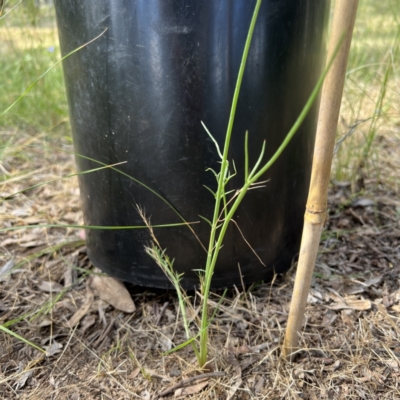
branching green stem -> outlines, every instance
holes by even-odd
[[[204,366],[207,360],[207,350],[208,332],[206,328],[208,324],[208,306],[207,302],[211,286],[212,277],[219,254],[228,226],[244,197],[251,186],[258,181],[280,156],[302,124],[317,97],[326,76],[333,62],[343,41],[340,41],[332,57],[326,67],[299,116],[281,144],[269,161],[260,168],[258,167],[262,160],[265,149],[265,145],[263,145],[260,156],[256,164],[251,173],[247,177],[235,200],[226,215],[219,230],[217,228],[219,221],[218,214],[225,185],[223,178],[226,174],[227,161],[226,158],[229,150],[230,140],[235,112],[238,98],[234,96],[225,144],[219,179],[214,213],[213,226],[210,237],[209,250],[206,264],[204,285],[202,288],[204,298],[203,300],[200,341],[200,357],[199,362],[200,366]],[[243,55],[241,67],[237,81],[235,93],[238,95],[242,79],[249,46],[254,28],[255,21],[261,1],[259,1],[254,12],[251,26]],[[247,136],[245,139],[245,148],[247,151]],[[245,154],[245,160],[248,160],[248,154]]]

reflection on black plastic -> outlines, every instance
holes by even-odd
[[[207,167],[218,169],[218,156],[214,145],[201,126],[203,120],[222,148],[239,65],[255,1],[245,0],[55,0],[61,47],[64,55],[107,30],[99,39],[65,60],[64,67],[75,151],[108,164],[127,161],[120,169],[153,188],[172,204],[189,221],[199,221],[201,215],[211,219],[214,199],[203,185],[216,188],[215,178]],[[296,119],[318,79],[323,63],[329,0],[264,0],[257,23],[242,86],[234,129],[230,158],[234,160],[238,173],[231,183],[231,189],[238,189],[243,181],[244,156],[243,147],[245,130],[249,131],[250,166],[256,163],[264,138],[267,144],[266,158],[272,155]],[[264,178],[269,181],[264,188],[249,192],[235,218],[246,240],[232,223],[213,277],[214,288],[241,283],[238,263],[245,283],[268,279],[275,273],[287,270],[298,251],[310,172],[318,106],[316,103],[299,132],[282,156]],[[135,207],[142,206],[153,224],[180,222],[176,214],[154,195],[125,176],[108,169],[79,177],[85,222],[89,225],[144,225]],[[143,285],[158,287],[171,286],[159,268],[143,250],[152,240],[146,230],[125,231],[90,231],[87,235],[88,252],[93,263],[104,271],[121,279]],[[155,230],[158,239],[170,258],[175,258],[175,268],[184,274],[183,286],[190,288],[199,283],[194,270],[204,268],[206,254],[186,226]],[[194,226],[200,239],[207,245],[210,226],[203,222]],[[84,159],[77,159],[78,169],[83,170],[93,168],[95,164]],[[252,249],[257,253],[266,266],[259,262]]]

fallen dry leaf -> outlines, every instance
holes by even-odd
[[[69,212],[65,214],[64,214],[62,218],[64,220],[68,222],[75,223],[76,223],[79,221],[81,213],[75,212]]]
[[[370,310],[372,305],[371,301],[367,299],[357,299],[348,298],[341,300],[328,306],[327,307],[332,310],[338,310],[347,309],[359,311],[363,311]]]
[[[400,311],[400,304],[396,305],[393,305],[391,308],[392,311],[397,312],[399,313]]]
[[[323,370],[326,371],[336,371],[339,367],[340,369],[341,363],[341,361],[339,360],[337,360],[333,363],[334,364],[327,367],[323,367]]]
[[[248,354],[253,352],[253,349],[246,345],[241,345],[243,346],[234,347],[232,346],[228,347],[228,350],[235,355]]]
[[[326,326],[332,326],[334,322],[337,318],[338,317],[337,313],[331,312],[333,311],[328,310],[328,311],[323,318],[321,325]]]
[[[38,239],[37,238],[37,235],[33,234],[25,234],[25,235],[15,238],[8,238],[1,242],[1,246],[7,246],[11,244],[20,244],[20,243]]]
[[[53,343],[49,346],[44,346],[44,347],[46,350],[46,356],[49,357],[54,355],[60,353],[63,346],[62,344],[55,341],[53,341]]]
[[[23,242],[19,244],[22,247],[37,247],[42,245],[46,245],[44,244],[48,243],[44,240],[36,240],[28,242]]]
[[[368,207],[373,205],[376,203],[372,200],[367,198],[358,198],[360,199],[356,199],[352,204],[352,207]]]
[[[360,380],[362,382],[367,382],[373,379],[374,377],[372,371],[367,368],[364,368],[364,375],[363,377],[359,377],[358,380]]]
[[[260,377],[257,381],[257,382],[254,387],[254,391],[257,393],[260,393],[263,389],[265,385],[265,379],[262,377]]]
[[[90,286],[90,280],[89,278],[86,284],[86,297],[85,301],[82,305],[75,313],[66,324],[66,326],[71,328],[78,324],[80,321],[89,311],[94,299],[94,294]]]
[[[307,299],[307,304],[320,304],[321,302],[318,298],[314,297],[311,293],[309,293]]]
[[[367,299],[352,299],[348,298],[350,299],[345,299],[346,302],[350,308],[354,310],[361,311],[370,310],[372,305],[371,301]]]
[[[27,225],[32,225],[37,224],[44,223],[47,221],[43,218],[41,218],[36,216],[32,216],[24,219],[24,223]]]
[[[8,274],[14,266],[14,259],[10,259],[9,261],[0,268],[0,282],[6,279],[8,279],[7,278],[9,274]]]
[[[397,360],[389,359],[388,360],[384,360],[384,363],[389,367],[395,370],[396,371],[400,370],[399,369],[399,362]]]
[[[36,325],[35,326],[40,328],[50,326],[52,323],[53,322],[49,319],[45,317]]]
[[[52,281],[42,281],[38,287],[41,291],[49,293],[54,292],[60,292],[64,289],[62,285],[56,282]]]
[[[22,208],[18,208],[11,211],[11,214],[16,217],[28,217],[31,215],[32,211],[33,210],[27,207],[20,207]]]
[[[28,379],[32,376],[33,372],[33,370],[29,370],[29,371],[24,372],[19,378],[13,385],[13,386],[15,390],[19,390],[25,386]]]
[[[293,375],[295,379],[304,379],[305,375],[305,372],[302,367],[301,367],[294,369]]]
[[[133,370],[127,377],[127,379],[134,379],[138,376],[140,372],[140,368],[137,368]]]
[[[160,339],[158,339],[161,346],[162,351],[166,352],[172,349],[173,344],[170,338],[166,336],[163,335],[158,338]]]
[[[128,313],[133,313],[136,309],[135,305],[128,291],[122,282],[112,277],[105,276],[99,275],[93,275],[90,284],[91,287],[100,298],[110,304],[115,308],[119,310]]]
[[[383,279],[383,274],[382,274],[375,276],[369,279],[363,283],[364,285],[368,287],[373,286],[379,285]]]
[[[143,400],[150,400],[151,398],[151,394],[147,391],[146,390],[142,392],[141,391],[140,395]]]
[[[209,380],[207,379],[204,381],[196,384],[192,386],[177,389],[174,393],[174,397],[179,397],[185,395],[190,395],[198,393],[202,390],[209,384]]]
[[[80,332],[81,330],[82,334],[95,323],[96,319],[96,317],[94,314],[90,314],[88,315],[87,315],[82,319],[80,327]]]
[[[349,295],[354,295],[363,293],[369,288],[372,286],[378,286],[381,282],[383,278],[383,275],[377,275],[379,276],[374,276],[366,281],[364,282],[358,281],[360,280],[352,279],[352,281],[356,284],[346,288],[345,292]]]
[[[74,270],[70,267],[72,266],[67,266],[65,271],[63,275],[64,281],[64,288],[68,288],[70,286],[74,283]]]

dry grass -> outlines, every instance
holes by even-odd
[[[303,349],[294,363],[287,363],[280,357],[280,345],[283,337],[293,283],[294,270],[270,284],[264,284],[245,290],[231,289],[212,324],[210,336],[211,376],[190,382],[189,387],[194,393],[185,397],[196,399],[339,399],[343,398],[382,399],[400,398],[398,385],[400,348],[399,337],[400,288],[399,273],[400,267],[399,192],[382,181],[373,180],[372,190],[355,199],[349,187],[331,187],[331,219],[325,233],[308,307],[306,328],[302,334]],[[96,297],[82,322],[73,328],[66,328],[66,321],[84,304],[87,294],[85,274],[81,270],[92,268],[77,232],[69,229],[43,229],[35,228],[8,232],[0,234],[0,266],[13,259],[16,266],[10,275],[1,277],[0,319],[3,324],[24,317],[8,327],[38,345],[51,347],[47,357],[4,333],[0,334],[1,354],[0,390],[5,398],[40,399],[124,399],[137,398],[152,399],[181,380],[200,375],[190,346],[169,356],[162,353],[186,340],[174,293],[130,287],[138,310],[130,315],[122,313]],[[77,223],[81,221],[76,180],[69,178],[5,199],[0,206],[3,226],[45,223]],[[73,170],[71,155],[45,148],[29,135],[21,133],[15,147],[7,149],[2,165],[10,174],[0,188],[4,197],[42,181],[64,176]],[[399,160],[399,139],[385,137],[377,142],[383,155],[382,168],[388,168]],[[210,307],[214,308],[220,298],[215,293],[210,300]],[[192,294],[196,311],[200,294]],[[13,148],[24,148],[22,159]],[[21,175],[21,171],[35,171],[35,174]],[[196,313],[190,317],[196,323]]]
[[[6,27],[0,29],[0,34],[2,38],[2,45],[0,48],[1,53],[6,53],[14,48],[18,48],[18,50],[24,50],[41,47],[46,48],[57,45],[58,47],[58,38],[57,29],[54,27],[32,27],[26,26],[24,27]]]

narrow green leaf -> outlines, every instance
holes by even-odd
[[[62,180],[76,176],[83,175],[94,172],[109,168],[126,163],[126,161],[122,162],[120,162],[115,164],[109,165],[76,173],[71,174],[63,176],[58,178],[45,181],[42,182],[23,189],[6,196],[5,198],[10,198],[18,194],[47,184]]]
[[[21,341],[38,350],[43,353],[46,353],[46,351],[40,347],[26,339],[12,331],[8,329],[4,326],[0,324],[0,330],[11,336],[12,336]]]
[[[219,147],[218,142],[216,140],[209,131],[206,126],[203,122],[204,121],[200,121],[202,125],[206,132],[214,143],[218,154],[222,161],[223,157]]]
[[[82,225],[58,224],[40,224],[38,225],[27,225],[17,226],[6,228],[0,229],[0,232],[10,231],[23,229],[44,228],[74,228],[81,229],[104,230],[119,230],[142,229],[146,229],[150,228],[146,225],[142,226],[104,226]],[[163,228],[180,226],[184,226],[188,224],[194,224],[199,222],[182,223],[165,224],[157,225],[153,225],[149,227],[153,228]]]
[[[217,179],[217,181],[219,177],[219,173],[217,173],[214,169],[210,168],[208,168],[204,171],[208,172],[211,171]]]
[[[259,166],[262,161],[262,160],[264,156],[266,146],[266,142],[264,139],[261,151],[258,159],[252,170],[249,175],[248,178],[250,180],[252,176],[256,173]]]
[[[186,341],[176,346],[170,350],[161,354],[166,355],[171,354],[187,346],[188,345],[193,344],[196,339],[196,337],[192,337]]]
[[[216,193],[211,189],[207,186],[205,185],[202,186],[207,189],[213,196],[214,198],[216,197]]]
[[[212,222],[208,219],[207,218],[200,215],[197,215],[211,226],[209,227],[212,227]]]
[[[244,183],[246,183],[248,179],[249,169],[249,160],[248,141],[248,131],[247,129],[245,133],[244,150],[244,157],[245,161],[244,170]]]

